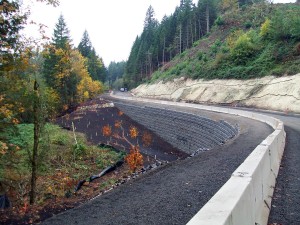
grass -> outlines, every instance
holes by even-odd
[[[37,202],[40,206],[49,199],[58,198],[63,198],[73,191],[75,186],[79,180],[85,179],[94,174],[97,174],[106,167],[113,164],[117,161],[124,157],[124,153],[119,153],[109,148],[102,148],[89,144],[84,135],[80,133],[76,133],[78,144],[75,144],[73,133],[69,131],[61,129],[58,125],[46,124],[40,141],[38,173],[37,188]],[[9,197],[15,207],[21,207],[28,199],[30,175],[30,155],[33,144],[33,124],[21,124],[6,133],[11,146],[18,146],[17,150],[10,150],[9,154],[0,155],[0,181],[3,187],[3,192],[9,193]],[[111,182],[104,182],[101,186],[102,189],[111,184]]]

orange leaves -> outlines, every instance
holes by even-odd
[[[114,132],[112,135],[112,127],[108,124],[102,127],[102,130],[103,136],[110,137],[112,137],[117,140],[121,140],[125,142],[130,145],[130,150],[129,154],[125,157],[125,161],[129,166],[131,171],[134,171],[140,167],[143,166],[143,156],[140,152],[140,147],[138,143],[139,133],[139,131],[137,127],[132,125],[128,129],[124,129],[122,120],[115,120],[114,125]],[[143,144],[143,146],[147,147],[151,145],[152,141],[152,135],[147,131],[145,131],[141,137]],[[123,114],[123,112],[119,110],[118,115]],[[112,142],[114,143],[112,144],[116,143],[118,142]],[[135,144],[132,142],[136,142]],[[127,137],[129,136],[130,138]]]
[[[143,144],[145,147],[149,147],[151,145],[152,141],[152,135],[148,132],[147,131],[143,133],[142,140]]]
[[[121,128],[122,124],[122,121],[120,121],[116,120],[114,126],[117,128]]]
[[[12,123],[16,125],[17,124],[19,124],[19,120],[15,118],[14,117],[11,121]]]
[[[133,126],[131,126],[129,132],[130,137],[133,138],[137,138],[138,137],[138,133],[139,133],[137,128]]]
[[[58,172],[51,176],[47,178],[48,183],[44,185],[46,185],[46,193],[50,194],[54,196],[62,197],[65,196],[66,191],[73,189],[74,185],[77,183],[74,179],[70,177],[68,173],[58,171]]]
[[[5,155],[8,149],[8,147],[6,143],[0,141],[0,154]]]
[[[63,109],[64,111],[68,110],[69,106],[65,104],[63,105]]]
[[[109,126],[108,124],[102,127],[102,132],[103,136],[109,137],[109,135],[110,137],[112,133],[111,126]]]
[[[143,157],[141,153],[140,154],[140,150],[139,146],[131,146],[130,152],[125,158],[126,163],[129,165],[131,171],[135,171],[138,168],[142,166],[143,166]]]

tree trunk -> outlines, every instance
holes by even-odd
[[[36,80],[35,79],[34,86],[34,96],[33,112],[34,120],[34,142],[32,156],[31,165],[32,169],[31,180],[30,202],[31,205],[34,204],[36,196],[36,188],[37,168],[38,149],[39,143],[40,130],[39,111],[39,101],[38,88],[38,84]]]
[[[210,17],[209,12],[209,6],[207,2],[206,7],[206,14],[207,28],[207,33],[209,33],[210,29],[210,23],[209,22],[210,18],[208,17]]]
[[[164,41],[163,54],[163,66],[165,63],[165,41],[166,43],[165,39],[165,35],[164,37]]]
[[[179,39],[180,51],[180,55],[182,52],[182,24],[180,24],[180,35]]]

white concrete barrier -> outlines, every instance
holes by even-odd
[[[279,120],[272,117],[253,112],[235,109],[185,103],[145,99],[115,96],[114,97],[130,100],[180,106],[200,109],[242,116],[266,123],[272,127],[275,131],[271,134],[259,145],[252,152],[246,159],[233,173],[231,177],[221,188],[200,210],[186,225],[266,225],[271,207],[271,202],[278,172],[285,145],[285,138],[286,136],[283,123]]]

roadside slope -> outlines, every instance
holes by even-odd
[[[170,109],[184,111],[201,115],[208,114],[213,118],[222,118],[239,124],[241,131],[239,137],[223,146],[202,153],[192,158],[186,159],[182,161],[177,161],[155,170],[139,178],[135,182],[130,182],[86,204],[45,221],[43,224],[65,224],[66,221],[71,224],[177,224],[186,224],[193,216],[219,189],[230,177],[232,173],[245,159],[261,141],[265,139],[273,130],[265,124],[255,121],[237,116],[224,115],[219,113],[210,113],[200,110],[163,106]]]
[[[229,104],[235,106],[245,106],[288,112],[300,112],[300,74],[292,76],[286,76],[278,78],[270,76],[258,79],[244,80],[201,80],[192,80],[182,78],[167,82],[160,82],[153,84],[144,84],[139,86],[131,92],[136,96],[147,98],[147,97],[177,101],[185,101],[209,104]]]

